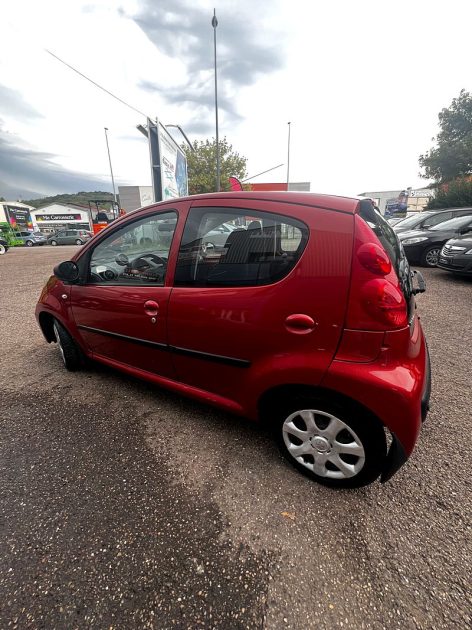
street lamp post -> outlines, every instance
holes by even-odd
[[[216,11],[214,8],[214,13],[211,24],[214,30],[214,64],[215,86],[215,109],[216,131],[216,191],[219,192],[220,190],[220,162],[219,139],[218,111],[217,88],[217,64],[216,41],[216,29],[218,25],[218,21],[216,17]]]
[[[112,182],[113,191],[114,199],[114,206],[113,215],[116,219],[116,214],[118,206],[114,178],[110,153],[108,139],[108,128],[104,127],[105,133],[105,134],[108,156],[109,160],[110,170]]]
[[[287,192],[289,189],[290,167],[290,140],[291,122],[288,122],[288,145],[287,166]]]

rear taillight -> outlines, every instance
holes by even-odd
[[[394,330],[407,326],[408,322],[407,305],[396,273],[389,257],[377,236],[369,226],[360,216],[355,215],[355,232],[352,267],[351,286],[346,324],[346,329],[366,331],[381,331]]]
[[[362,300],[367,311],[378,321],[384,322],[389,327],[399,328],[407,325],[407,307],[405,299],[399,287],[393,285],[386,279],[381,278],[368,281],[362,288]]]
[[[357,255],[359,260],[365,268],[376,274],[383,275],[389,274],[392,268],[391,262],[384,250],[374,243],[365,243],[358,248]]]

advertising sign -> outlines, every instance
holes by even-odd
[[[188,195],[187,161],[185,155],[174,139],[163,125],[159,123],[159,142],[161,173],[162,200],[186,196]]]
[[[11,225],[14,229],[18,229],[22,228],[33,229],[33,225],[29,209],[27,208],[22,208],[14,206],[4,206],[8,220]]]
[[[398,213],[403,213],[407,211],[408,205],[409,190],[407,189],[400,192],[397,198],[389,199],[386,204],[385,216],[392,216]]]

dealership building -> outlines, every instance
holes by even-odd
[[[370,198],[374,200],[381,211],[384,215],[388,203],[392,203],[399,198],[402,192],[408,192],[407,205],[408,203],[408,211],[422,211],[434,195],[433,190],[427,188],[423,189],[403,189],[405,190],[375,191],[360,193],[360,196]]]
[[[46,234],[55,232],[60,229],[79,229],[92,230],[92,226],[91,222],[89,209],[82,206],[59,204],[53,204],[39,208],[31,210],[31,215],[34,228]]]

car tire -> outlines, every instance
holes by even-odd
[[[432,246],[425,250],[423,253],[421,260],[422,265],[424,266],[433,268],[437,266],[437,263],[439,258],[439,254],[441,250],[441,246]]]
[[[56,320],[54,320],[53,328],[56,339],[62,358],[64,365],[68,371],[77,371],[83,366],[83,356],[82,352],[66,329]]]
[[[83,241],[79,239],[78,238],[75,242],[76,245],[83,245]]]
[[[55,246],[59,245],[58,244],[56,240],[51,240],[50,243],[50,245]]]
[[[31,247],[35,244],[33,242],[28,240],[28,242],[27,240],[25,244],[27,247]]]
[[[7,253],[8,249],[8,247],[1,244],[0,245],[0,255],[3,255]]]
[[[379,477],[384,467],[387,449],[385,432],[380,422],[368,413],[347,404],[345,408],[308,395],[292,400],[290,404],[278,406],[276,429],[276,440],[284,457],[301,472],[320,484],[335,488],[352,488],[365,486],[374,481]]]

